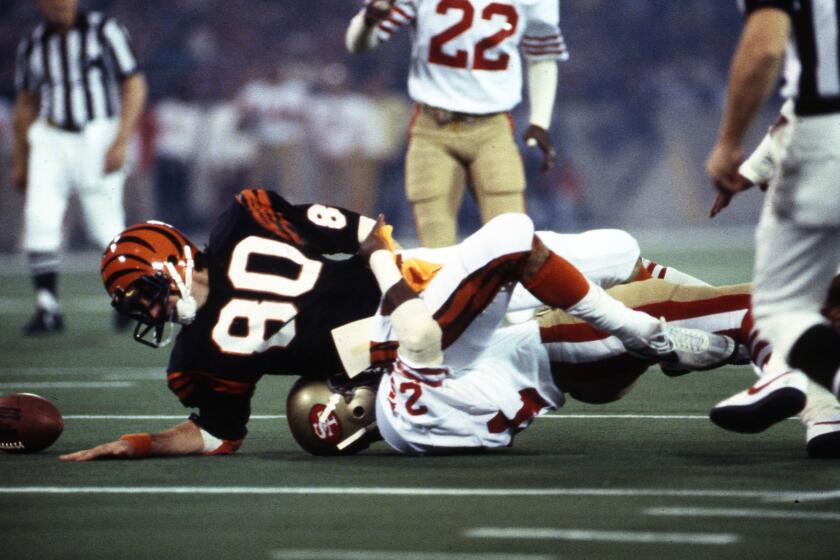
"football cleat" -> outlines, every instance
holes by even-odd
[[[23,334],[26,336],[37,336],[54,334],[58,334],[62,332],[64,328],[63,317],[61,313],[48,311],[44,309],[38,309],[27,324],[23,327]]]
[[[840,415],[835,415],[830,417],[818,419],[807,423],[806,440],[807,453],[810,458],[840,458]]]
[[[757,433],[765,430],[774,424],[798,413],[806,406],[808,377],[798,371],[792,370],[780,374],[763,377],[747,389],[715,405],[710,412],[710,419],[718,426],[730,431],[742,433]]]
[[[652,360],[655,363],[659,363],[665,373],[672,376],[682,375],[691,371],[702,371],[716,368],[731,362],[738,354],[738,345],[731,337],[712,333],[696,329],[678,327],[667,324],[664,318],[660,318],[659,328],[648,341],[648,348],[630,351],[635,355]]]

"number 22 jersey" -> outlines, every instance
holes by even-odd
[[[396,0],[387,18],[378,25],[376,33],[380,42],[386,41],[403,26],[412,26],[412,49],[408,88],[410,97],[417,102],[452,111],[481,114],[509,111],[520,102],[522,86],[522,64],[519,52],[520,46],[529,60],[567,60],[568,54],[559,26],[559,0]]]

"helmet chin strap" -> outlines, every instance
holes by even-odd
[[[194,262],[190,247],[186,244],[184,248],[185,258],[185,279],[182,280],[174,265],[168,261],[164,264],[171,277],[175,282],[181,296],[176,303],[177,322],[186,325],[191,324],[195,318],[197,311],[197,302],[191,293],[192,275],[194,267]]]

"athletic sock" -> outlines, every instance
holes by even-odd
[[[643,267],[650,275],[653,278],[665,280],[675,284],[699,286],[709,286],[711,285],[691,275],[671,267],[662,266],[648,259],[641,258]]]
[[[55,253],[46,253],[36,252],[27,254],[28,264],[32,275],[32,279],[36,294],[36,304],[39,309],[43,309],[49,312],[57,312],[59,307],[57,293],[57,270],[59,259]]]
[[[751,361],[756,374],[760,377],[768,373],[765,369],[770,362],[772,355],[772,347],[769,341],[761,337],[760,333],[756,326],[750,309],[744,316],[741,325],[741,329],[740,342],[746,345],[749,351]]]
[[[553,307],[561,308],[573,316],[586,321],[595,327],[614,335],[627,346],[634,348],[647,347],[649,339],[659,328],[658,320],[648,315],[628,308],[610,296],[600,287],[590,281],[572,264],[551,251],[548,258],[541,268],[523,286],[542,302]]]
[[[817,324],[805,331],[795,342],[788,355],[788,361],[790,365],[801,370],[812,379],[830,390],[836,395],[840,392],[840,334],[830,326],[822,324]]]

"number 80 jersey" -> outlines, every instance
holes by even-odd
[[[290,374],[324,378],[343,370],[331,336],[332,328],[375,314],[380,298],[379,289],[371,272],[355,254],[359,246],[359,215],[346,210],[320,205],[292,205],[275,193],[262,190],[245,190],[240,193],[214,226],[206,251],[210,286],[208,298],[191,324],[181,328],[170,358],[168,372],[200,373],[238,381],[255,382],[263,374]]]
[[[408,87],[411,98],[417,102],[451,111],[475,114],[485,114],[508,111],[520,102],[522,86],[522,64],[519,52],[520,45],[530,60],[568,59],[568,53],[559,28],[559,0],[396,0],[387,18],[378,25],[376,32],[379,41],[386,41],[403,26],[410,25],[412,29],[412,50]]]

